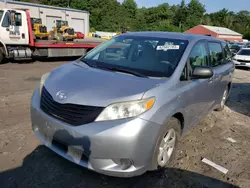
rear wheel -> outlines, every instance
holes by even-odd
[[[224,92],[220,103],[220,107],[215,110],[218,111],[222,111],[224,109],[226,101],[227,101],[228,95],[229,90],[228,87],[227,87]]]
[[[154,169],[160,169],[166,167],[171,167],[173,166],[173,162],[175,158],[176,154],[176,150],[177,144],[179,141],[181,134],[181,125],[180,121],[176,118],[172,117],[168,122],[166,125],[164,130],[160,136],[155,149],[155,152],[152,159],[152,166],[157,168]]]

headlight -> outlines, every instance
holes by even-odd
[[[44,84],[46,80],[50,74],[51,73],[44,73],[46,74],[42,75],[40,83],[40,95]]]
[[[95,121],[101,121],[112,120],[128,118],[137,116],[151,109],[155,102],[155,98],[153,97],[151,98],[134,101],[124,102],[112,104],[106,107],[102,112],[97,118]]]
[[[235,59],[234,57],[233,60],[237,61],[236,57]]]

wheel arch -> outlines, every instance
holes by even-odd
[[[229,82],[227,86],[228,91],[227,98],[229,96],[232,88],[232,82]]]
[[[231,90],[232,84],[232,82],[229,82],[228,85],[227,85],[229,90]]]
[[[2,42],[4,41],[0,40],[0,48],[1,48],[3,53],[4,53],[5,56],[8,56],[8,51],[6,45]]]
[[[179,112],[177,112],[173,115],[171,116],[179,120],[181,125],[181,130],[183,131],[185,123],[185,119],[183,113]]]
[[[175,118],[180,121],[181,127],[180,126],[181,130],[181,134],[182,134],[184,130],[185,122],[184,114],[180,111],[177,111],[172,114],[168,116],[166,121],[165,124],[167,124],[167,123],[171,118]],[[151,162],[148,169],[150,171],[157,169],[157,164],[152,161],[152,159],[156,156],[154,156],[157,150],[157,146],[159,142],[160,135],[162,132],[163,129],[164,131],[164,127],[163,125],[160,131],[159,130],[159,135],[156,137],[158,138],[155,144],[152,157],[151,160]]]

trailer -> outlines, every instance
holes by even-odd
[[[28,10],[8,9],[0,9],[0,63],[4,62],[5,59],[20,59],[38,57],[46,57],[79,56],[83,55],[101,43],[105,41],[104,39],[92,39],[76,40],[68,42],[64,41],[52,40],[35,40],[34,38],[30,14]]]

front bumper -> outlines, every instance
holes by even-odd
[[[40,108],[40,96],[38,88],[32,96],[31,107],[31,115],[32,127],[37,138],[49,148],[63,157],[77,164],[100,173],[107,175],[121,177],[130,177],[140,175],[152,168],[150,166],[155,146],[161,127],[160,125],[138,118],[134,118],[123,120],[119,120],[100,122],[95,122],[79,126],[72,126],[53,118],[44,113]],[[124,167],[124,164],[121,164],[121,159],[132,162],[131,165]]]
[[[250,68],[250,61],[249,63],[239,62],[235,60],[233,60],[234,63],[236,67],[246,67]]]

